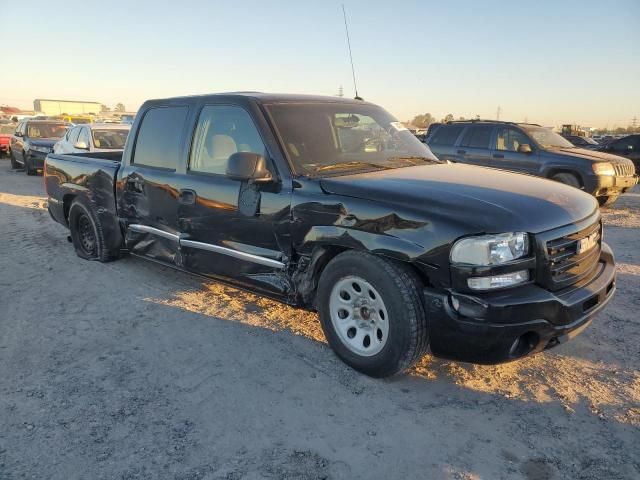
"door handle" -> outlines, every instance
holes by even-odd
[[[129,177],[126,182],[127,188],[129,190],[141,193],[143,188],[144,182],[143,180],[136,177]]]
[[[195,191],[190,189],[183,189],[179,191],[178,201],[182,204],[189,205],[195,204],[196,202],[197,195]]]
[[[494,153],[492,156],[494,157],[492,158],[504,158],[504,155],[502,154],[498,154]]]
[[[457,150],[457,153],[462,155],[466,154],[466,150]]]

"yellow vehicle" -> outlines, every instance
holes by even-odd
[[[60,115],[56,117],[56,118],[68,123],[77,124],[85,124],[94,123],[94,119],[90,116],[74,115]]]

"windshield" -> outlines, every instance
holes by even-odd
[[[539,146],[546,149],[561,148],[576,148],[573,144],[558,134],[547,128],[535,126],[524,126],[520,125],[533,139]]]
[[[428,148],[386,111],[377,106],[326,102],[328,103],[285,103],[268,105],[267,108],[283,141],[295,172],[302,175],[315,176],[342,175],[354,172],[403,167],[422,164],[440,163]]]
[[[60,138],[65,135],[68,127],[64,124],[48,123],[30,123],[28,125],[27,138]]]
[[[124,149],[124,147],[129,131],[128,129],[93,129],[92,131],[94,146],[99,149]]]

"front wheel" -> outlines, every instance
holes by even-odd
[[[613,195],[605,196],[601,197],[597,197],[600,207],[604,207],[612,205],[618,198],[620,194],[615,194]]]
[[[23,152],[24,166],[25,171],[28,176],[31,176],[36,174],[36,170],[33,169],[31,162],[28,156],[28,155]]]
[[[580,182],[578,178],[574,174],[568,173],[558,173],[551,178],[554,180],[576,188],[580,188]]]
[[[411,366],[427,352],[428,344],[427,321],[421,297],[421,282],[409,267],[368,253],[349,251],[337,256],[327,265],[320,279],[317,298],[319,315],[322,327],[329,344],[338,356],[351,367],[372,377],[383,377],[395,374]]]
[[[16,160],[14,155],[13,150],[9,150],[10,159],[11,169],[15,169],[19,168],[19,166]]]

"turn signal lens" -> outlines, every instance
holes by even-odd
[[[529,280],[529,270],[522,270],[514,272],[495,276],[479,277],[470,278],[467,280],[469,288],[475,290],[488,290],[513,286],[525,282]]]

